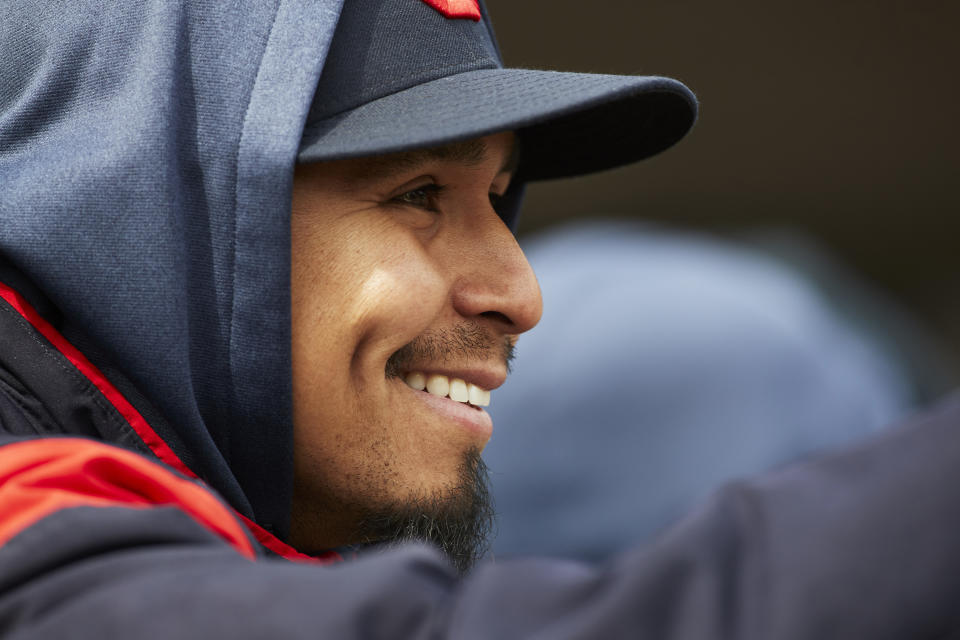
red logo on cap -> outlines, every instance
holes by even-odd
[[[482,16],[480,10],[477,0],[422,0],[427,4],[448,18],[465,18],[477,21],[481,20]]]

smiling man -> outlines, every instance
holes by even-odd
[[[695,122],[696,102],[685,85],[670,79],[503,69],[486,12],[475,0],[78,1],[65,11],[39,0],[0,4],[0,389],[0,627],[9,638],[636,638],[937,637],[955,614],[958,516],[951,494],[937,490],[960,483],[960,439],[951,438],[949,410],[855,451],[788,473],[730,487],[655,545],[626,554],[605,568],[543,559],[485,563],[467,572],[482,547],[490,515],[480,454],[493,429],[484,407],[504,380],[514,344],[541,316],[539,287],[512,234],[525,182],[589,173],[647,158],[675,144]]]
[[[384,0],[345,3],[307,117],[292,186],[291,260],[294,474],[290,536],[296,547],[315,551],[390,540],[417,539],[436,543],[462,571],[484,551],[492,514],[481,453],[493,429],[485,409],[491,391],[505,382],[508,358],[519,335],[536,324],[542,311],[538,285],[511,232],[525,181],[580,174],[639,160],[671,146],[689,130],[697,113],[693,96],[682,84],[666,78],[609,76],[503,69],[487,18],[473,0],[459,3]]]
[[[400,537],[431,540],[465,570],[483,548],[491,514],[480,452],[491,436],[492,422],[486,411],[491,391],[505,382],[509,355],[517,336],[535,325],[541,314],[540,293],[531,268],[494,207],[509,187],[516,159],[514,134],[503,133],[422,151],[299,166],[294,178],[292,213],[292,327],[295,481],[291,537],[296,547],[315,550]]]

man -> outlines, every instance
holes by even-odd
[[[392,528],[417,527],[444,536],[437,540],[465,569],[488,519],[480,453],[491,434],[492,422],[485,410],[491,390],[504,383],[508,356],[517,335],[535,325],[540,315],[540,295],[533,273],[493,205],[511,183],[514,134],[503,133],[428,150],[302,166],[295,174],[291,222],[292,250],[294,457],[295,477],[291,537],[297,547],[318,550],[389,537]]]
[[[795,478],[775,478],[729,490],[658,545],[629,554],[606,570],[559,562],[521,561],[479,567],[462,580],[438,552],[416,544],[327,567],[349,549],[413,536],[438,542],[461,570],[471,564],[487,515],[478,453],[491,432],[482,405],[503,380],[512,343],[541,315],[537,284],[509,232],[524,181],[590,172],[647,157],[675,143],[694,122],[694,98],[675,80],[501,70],[485,14],[472,0],[328,1],[284,0],[269,3],[76,3],[66,11],[39,3],[3,6],[2,219],[2,444],[0,448],[0,619],[11,637],[636,637],[789,637],[812,632],[883,637],[900,630],[944,631],[952,613],[943,585],[953,585],[960,558],[948,552],[957,517],[933,518],[947,498],[914,501],[960,458],[960,450],[929,439],[946,429],[937,421],[852,456],[889,462],[883,478],[854,473],[830,509],[817,511],[823,479],[848,468],[850,458],[822,462]],[[890,564],[903,583],[877,587],[877,550],[900,551],[899,539],[938,555]],[[889,524],[886,491],[892,483],[904,493],[893,505],[909,516],[878,533],[869,527]],[[868,530],[850,550],[843,511],[855,507]],[[811,599],[841,575],[859,597]],[[923,474],[897,456],[891,448],[925,454]],[[825,563],[809,563],[810,555],[829,551]]]

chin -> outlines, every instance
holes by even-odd
[[[433,490],[415,493],[402,499],[370,506],[362,509],[354,536],[359,543],[380,547],[389,547],[412,541],[434,545],[445,554],[459,571],[466,572],[488,549],[488,537],[492,528],[494,513],[489,491],[488,472],[477,448],[467,450],[461,458],[457,471],[450,481]]]

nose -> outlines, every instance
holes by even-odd
[[[452,258],[457,264],[456,268],[457,277],[452,286],[452,299],[454,310],[465,318],[478,320],[507,335],[523,333],[538,324],[542,311],[541,292],[532,268],[511,232],[490,206],[470,217],[470,223],[460,226],[458,247]]]

